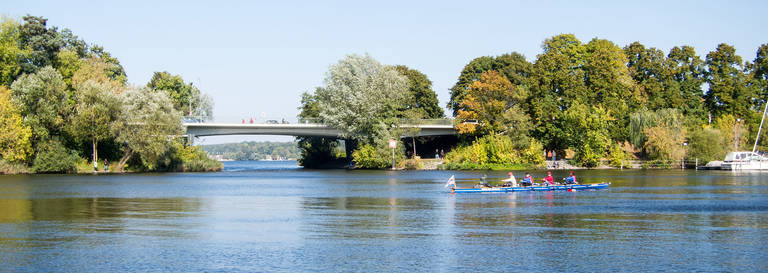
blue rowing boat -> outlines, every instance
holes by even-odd
[[[589,184],[558,185],[550,186],[540,186],[518,187],[492,187],[470,188],[452,188],[451,191],[455,193],[483,193],[506,192],[514,192],[537,191],[551,191],[564,190],[568,191],[579,190],[591,190],[604,189],[609,187],[611,183],[609,182],[603,182],[605,183]]]

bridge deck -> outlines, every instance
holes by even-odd
[[[195,136],[245,135],[271,135],[304,136],[337,137],[342,133],[337,129],[321,124],[227,124],[205,123],[183,123],[188,135]],[[417,136],[426,136],[455,135],[455,130],[453,125],[417,125],[422,131]],[[409,125],[405,125],[401,127],[414,127]]]

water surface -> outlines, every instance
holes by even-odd
[[[292,162],[226,162],[223,173],[177,173],[169,174],[0,176],[0,263],[5,271],[298,271],[474,271],[478,272],[545,271],[593,272],[600,271],[768,271],[768,174],[681,170],[612,170],[576,171],[581,182],[613,182],[609,190],[570,192],[531,192],[480,194],[451,194],[442,187],[449,175],[455,174],[460,187],[476,184],[482,172],[302,170]],[[489,179],[501,179],[507,172],[488,172]],[[554,172],[556,178],[565,176],[566,172]],[[544,172],[533,172],[534,176],[541,177]]]

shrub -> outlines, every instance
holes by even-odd
[[[506,169],[516,166],[537,166],[542,165],[545,161],[542,144],[534,140],[529,140],[527,143],[517,144],[509,137],[504,135],[486,135],[474,141],[471,145],[458,147],[450,152],[446,156],[446,162],[447,168],[466,169],[496,169],[494,168]]]
[[[24,174],[29,173],[29,169],[23,164],[18,163],[8,162],[2,159],[0,159],[0,174]]]
[[[689,143],[688,150],[689,154],[688,157],[701,159],[703,165],[710,161],[719,160],[723,160],[728,150],[728,141],[725,136],[720,130],[707,127],[702,129],[693,130],[689,139],[690,145]]]
[[[423,165],[419,159],[408,159],[403,163],[405,164],[404,168],[410,170],[415,170],[422,169],[423,167]]]
[[[609,153],[610,166],[618,168],[621,167],[630,168],[630,164],[623,165],[623,161],[631,159],[631,154],[627,151],[625,147],[631,148],[631,143],[626,142],[622,145],[617,143],[613,143],[610,148]]]
[[[33,161],[32,170],[39,173],[67,173],[74,172],[79,161],[81,160],[75,152],[66,148],[62,144],[57,141],[48,141],[50,142],[38,144],[38,150],[37,155]]]
[[[173,149],[176,151],[175,156],[181,163],[177,168],[178,170],[186,172],[197,172],[216,171],[220,171],[223,167],[222,163],[208,157],[207,153],[199,146],[183,146]]]
[[[386,140],[376,141],[374,144],[365,144],[361,146],[352,153],[352,157],[357,167],[367,169],[382,169],[391,167],[392,162],[392,150],[388,146],[388,141]],[[395,156],[396,164],[405,160],[402,143],[399,143],[397,152],[395,150]]]

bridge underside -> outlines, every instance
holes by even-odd
[[[234,135],[274,135],[299,136],[338,137],[342,133],[338,130],[324,125],[314,124],[216,124],[194,123],[183,124],[186,127],[187,135],[191,137]],[[417,136],[432,136],[455,135],[455,131],[452,125],[420,125],[421,131]]]

